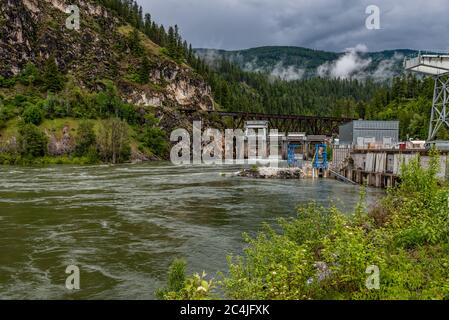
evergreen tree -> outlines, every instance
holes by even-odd
[[[128,45],[130,49],[134,54],[139,55],[143,54],[144,50],[141,43],[141,40],[139,32],[137,29],[133,29],[133,30],[130,35],[128,41]]]
[[[53,56],[50,56],[46,63],[45,63],[43,76],[44,88],[48,91],[53,92],[57,92],[61,90],[64,86],[64,78],[61,74]]]
[[[145,54],[142,59],[138,74],[139,74],[139,81],[141,84],[145,84],[149,82],[149,75],[151,66],[147,56]]]

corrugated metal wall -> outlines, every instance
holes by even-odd
[[[383,144],[385,138],[391,138],[393,144],[399,142],[399,121],[362,121],[358,120],[354,121],[353,128],[353,143],[357,145],[357,140],[359,137],[368,138],[374,138],[376,143]]]
[[[353,122],[350,122],[339,127],[339,134],[340,144],[343,145],[351,145],[353,142]]]
[[[379,121],[355,120],[354,122],[353,120],[353,125],[354,129],[377,130],[399,130],[399,121]]]
[[[399,135],[397,130],[389,130],[385,129],[381,130],[369,129],[354,129],[354,135],[353,133],[354,138],[353,143],[357,145],[357,140],[360,136],[366,139],[369,138],[374,138],[376,143],[383,143],[384,138],[390,138],[392,139],[392,143],[397,143],[398,141],[398,135]]]
[[[399,121],[373,121],[357,120],[350,123],[340,126],[339,131],[340,144],[345,145],[351,144],[355,146],[361,143],[366,144],[362,142],[360,138],[363,140],[375,139],[375,143],[379,144],[383,144],[385,138],[391,138],[391,142],[395,144],[399,142]]]

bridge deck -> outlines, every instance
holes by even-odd
[[[243,128],[245,121],[256,120],[264,120],[269,121],[269,125],[270,129],[276,129],[280,132],[304,132],[310,135],[322,135],[333,136],[338,134],[339,126],[345,123],[355,120],[354,118],[325,117],[305,115],[293,115],[254,113],[248,112],[207,111],[188,109],[183,109],[182,111],[189,114],[192,114],[216,116],[223,118],[228,118],[232,119],[233,129]]]

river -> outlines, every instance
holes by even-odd
[[[243,246],[242,233],[256,234],[263,222],[274,223],[277,218],[295,216],[295,206],[314,200],[328,206],[332,201],[345,210],[351,210],[359,199],[359,187],[331,180],[256,180],[234,177],[235,167],[175,167],[167,163],[148,163],[139,165],[103,166],[53,166],[40,168],[0,167],[0,299],[155,299],[154,291],[163,285],[169,264],[175,257],[187,259],[189,272],[205,270],[210,276],[227,269],[226,254],[240,254]],[[81,290],[69,292],[65,287],[67,265],[75,265],[80,268]],[[382,192],[369,188],[367,201],[373,201]]]

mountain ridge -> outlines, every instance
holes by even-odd
[[[292,46],[267,46],[238,50],[230,50],[199,48],[195,49],[196,53],[211,64],[218,59],[225,58],[236,64],[245,71],[266,73],[284,80],[295,80],[317,76],[325,76],[345,78],[353,77],[362,79],[372,77],[376,80],[383,80],[402,74],[402,63],[404,58],[416,55],[419,51],[408,49],[393,49],[373,52],[369,52],[365,46],[359,45],[342,52],[335,52]]]

